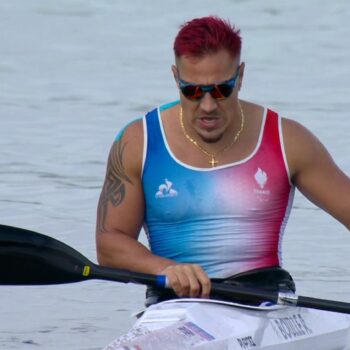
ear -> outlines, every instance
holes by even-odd
[[[243,80],[245,67],[245,63],[243,61],[240,66],[239,77],[237,87],[238,85],[238,92],[241,89]]]
[[[171,68],[173,75],[174,78],[177,85],[178,87],[178,70],[176,65],[172,65]]]
[[[173,75],[175,80],[177,81],[178,77],[178,70],[176,66],[177,65],[172,65],[171,68]]]

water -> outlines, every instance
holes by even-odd
[[[241,97],[266,105],[302,123],[312,130],[327,147],[339,165],[350,175],[349,149],[350,72],[348,39],[350,35],[350,5],[347,0],[243,1],[178,0],[160,1],[63,0],[59,1],[33,0],[0,0],[0,223],[28,228],[52,236],[69,244],[92,260],[96,262],[94,232],[96,204],[103,179],[108,151],[115,134],[121,126],[155,106],[176,98],[177,92],[171,73],[173,39],[181,22],[192,17],[215,14],[228,18],[242,29],[244,41],[243,59],[246,63],[246,75]],[[129,314],[143,306],[144,287],[97,281],[46,287],[1,287],[0,349],[72,349],[87,350],[98,349],[129,328],[133,321]],[[284,245],[285,266],[296,278],[299,294],[350,301],[350,266],[349,259],[350,239],[347,229],[297,194]]]

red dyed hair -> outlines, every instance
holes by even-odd
[[[241,54],[241,43],[240,30],[236,28],[227,21],[215,16],[207,16],[209,17],[196,18],[184,23],[181,27],[175,39],[174,46],[174,50],[176,57],[185,56],[190,56],[199,57],[206,54],[215,53],[222,49],[226,49],[234,58]]]

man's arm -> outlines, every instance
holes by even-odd
[[[98,204],[96,230],[96,242],[98,262],[102,265],[146,273],[157,274],[166,274],[173,289],[179,296],[209,296],[210,282],[207,276],[199,266],[191,264],[178,264],[174,261],[157,256],[151,253],[149,249],[137,240],[144,220],[144,200],[141,177],[143,146],[142,122],[135,122],[126,129],[121,138],[112,145],[108,160],[106,175]]]
[[[308,130],[296,122],[289,120],[283,120],[283,133],[287,158],[293,182],[302,193],[315,204],[326,211],[343,224],[350,230],[350,178],[343,172],[339,169],[326,149],[318,139]]]

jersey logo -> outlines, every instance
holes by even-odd
[[[258,200],[261,202],[266,202],[270,199],[269,198],[271,192],[270,189],[266,189],[265,186],[268,180],[268,177],[265,171],[264,171],[260,168],[258,168],[254,176],[255,180],[259,186],[261,188],[255,188],[254,191]]]
[[[266,183],[268,179],[266,172],[265,172],[260,168],[258,168],[258,169],[254,176],[256,181],[262,190],[264,188]]]
[[[178,195],[178,192],[174,189],[172,187],[173,183],[167,179],[165,179],[164,184],[161,184],[158,189],[158,190],[155,195],[156,199],[157,198],[174,197]]]

